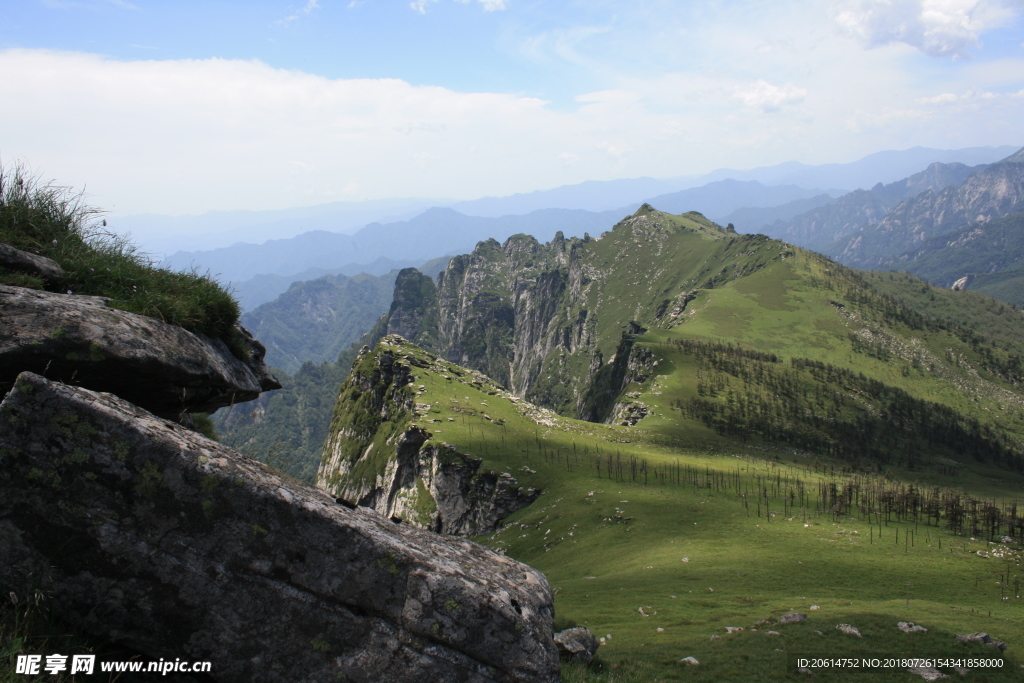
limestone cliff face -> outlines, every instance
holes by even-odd
[[[435,368],[437,360],[396,335],[388,335],[373,352],[364,353],[354,365],[348,381],[342,386],[317,479],[318,486],[348,503],[372,508],[383,515],[446,534],[475,535],[491,531],[508,515],[533,501],[540,492],[518,486],[518,482],[509,474],[481,470],[481,461],[433,438],[432,434],[415,422],[423,412],[415,401],[415,372]]]
[[[519,397],[571,416],[594,421],[610,420],[618,394],[632,380],[627,372],[632,346],[619,347],[636,326],[671,326],[683,321],[687,303],[702,289],[754,271],[773,259],[784,258],[789,247],[758,235],[735,235],[694,213],[673,217],[646,205],[599,238],[565,239],[561,233],[545,245],[526,235],[515,235],[502,244],[494,240],[479,243],[473,253],[452,258],[433,290],[422,283],[419,298],[408,297],[409,286],[392,306],[390,329],[412,333],[410,340],[457,364],[480,371]]]

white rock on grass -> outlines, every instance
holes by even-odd
[[[839,624],[836,628],[845,634],[854,635],[858,637],[862,637],[862,636],[858,629],[852,625],[846,624]]]
[[[698,660],[692,656],[689,656],[679,660],[679,663],[683,663],[687,664],[691,666],[697,666],[700,664]]]
[[[907,669],[910,673],[920,675],[925,681],[932,682],[949,677],[945,674],[941,673],[938,669],[931,667],[913,667]]]
[[[802,622],[807,620],[807,615],[800,613],[789,613],[791,614],[786,614],[779,617],[778,622],[780,624],[786,624]]]
[[[926,632],[929,630],[922,626],[914,624],[913,622],[898,622],[897,626],[901,631],[905,633],[920,632]]]

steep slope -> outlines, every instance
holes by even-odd
[[[971,173],[984,167],[969,167],[959,163],[945,164],[936,162],[928,166],[925,170],[886,185],[878,183],[870,191],[856,190],[837,199],[830,203],[794,217],[790,220],[780,220],[762,230],[767,234],[806,248],[818,250],[849,235],[880,222],[902,201],[929,190],[936,192],[948,187],[955,187],[964,183]]]
[[[876,225],[863,229],[824,249],[825,253],[848,265],[861,268],[879,268],[889,259],[918,248],[930,239],[956,229],[987,222],[1024,209],[1024,162],[1018,161],[1019,153],[1001,162],[993,164],[975,172],[959,187],[951,186],[937,192],[930,190],[902,203]]]

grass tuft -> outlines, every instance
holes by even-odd
[[[20,165],[10,169],[0,168],[0,241],[22,250],[52,259],[64,269],[65,277],[58,282],[45,282],[37,277],[0,268],[0,284],[59,292],[110,297],[112,306],[130,312],[157,318],[191,331],[226,340],[235,347],[233,329],[241,313],[237,301],[208,273],[172,271],[156,267],[150,258],[126,237],[106,230],[100,210],[85,205],[82,194],[28,175]]]

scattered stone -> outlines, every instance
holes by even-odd
[[[666,630],[662,627],[657,627],[656,630],[656,632],[663,632]]]
[[[807,620],[807,615],[802,613],[789,613],[779,617],[778,622],[780,624],[787,624],[803,622]]]
[[[584,627],[574,627],[555,634],[554,639],[561,657],[565,659],[587,663],[592,660],[604,638],[599,641],[590,630]]]
[[[714,640],[720,639],[720,636],[718,635],[714,635],[710,636],[709,640],[713,641]]]
[[[842,632],[849,635],[854,635],[858,637],[862,637],[862,636],[858,629],[852,625],[846,624],[839,624],[836,628]]]
[[[1006,650],[1007,646],[1005,642],[999,641],[991,638],[988,633],[975,632],[971,634],[960,634],[956,635],[956,643],[966,644],[976,642],[996,647],[1001,651]]]
[[[813,632],[819,635],[825,635],[819,630],[814,630]]]
[[[813,605],[808,608],[812,611],[819,610],[820,608],[821,607],[817,605]]]
[[[724,627],[727,633],[727,634],[731,634],[735,632],[744,631],[743,627],[732,627],[726,626],[728,627]]]
[[[65,274],[64,270],[52,259],[17,249],[5,243],[0,243],[0,266],[8,269],[27,273],[38,276],[51,283],[57,282],[64,278]]]
[[[907,669],[910,673],[920,675],[926,681],[931,682],[949,677],[933,667],[912,667]]]
[[[754,626],[756,627],[764,625],[771,623],[772,622],[768,619],[762,619],[755,622]]]
[[[690,561],[688,557],[685,557],[681,559],[681,562],[686,563],[687,563]]]
[[[697,666],[701,663],[693,656],[688,656],[678,661],[681,663],[685,663],[691,666]]]
[[[920,632],[928,632],[928,629],[922,626],[915,624],[911,622],[898,622],[897,626],[901,631],[905,633]]]
[[[350,680],[424,681],[558,681],[559,664],[552,626],[552,592],[544,576],[536,570],[463,539],[445,537],[388,520],[365,509],[348,510],[324,492],[278,476],[259,462],[114,397],[22,373],[0,406],[0,586],[21,596],[28,586],[40,588],[63,619],[93,635],[134,649],[152,660],[182,658],[210,661],[219,681],[328,681],[343,673]]]
[[[801,667],[797,669],[798,673],[813,675],[814,674],[813,670],[810,669],[805,667]]]
[[[781,634],[780,632],[772,630],[773,631],[768,631],[767,630],[766,635],[780,636]]]

